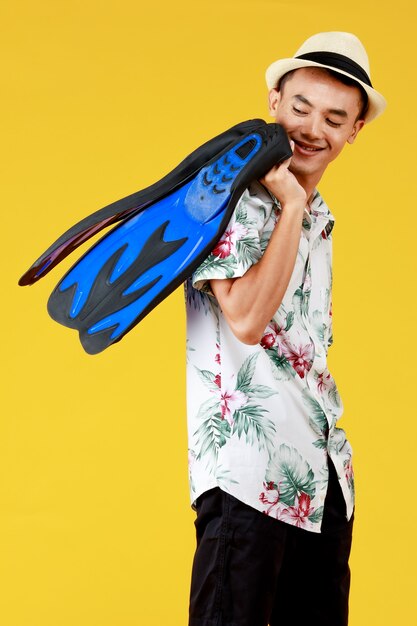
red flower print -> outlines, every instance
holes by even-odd
[[[228,235],[228,236],[233,244],[234,245],[235,245],[237,241],[242,239],[247,235],[248,231],[248,229],[242,224],[238,222],[235,222],[231,228],[227,231]]]
[[[232,246],[232,245],[231,241],[226,239],[227,240],[220,240],[212,252],[213,255],[221,258],[225,258],[229,256],[231,254]]]
[[[248,399],[246,395],[242,392],[236,389],[232,391],[227,390],[221,391],[221,411],[222,419],[226,419],[231,426],[233,425],[233,413],[237,410],[241,408],[246,403]]]
[[[236,252],[235,246],[237,241],[245,237],[249,230],[241,224],[237,222],[230,227],[225,231],[222,237],[212,252],[213,255],[222,258],[226,258],[231,254]]]
[[[282,345],[283,352],[285,356],[302,379],[304,378],[305,372],[311,369],[313,353],[313,344],[308,344],[302,347],[301,345],[297,348],[293,346],[289,342]]]
[[[220,346],[217,342],[216,345],[216,347],[217,351],[215,357],[215,361],[219,366],[221,363]]]
[[[317,387],[319,392],[322,393],[329,387],[331,386],[331,381],[332,381],[330,373],[326,369],[325,371],[317,375]]]
[[[278,344],[278,336],[282,333],[283,329],[275,322],[271,322],[267,327],[262,338],[260,342],[261,346],[265,349],[271,348]]]
[[[219,399],[221,411],[221,418],[226,419],[231,427],[234,423],[233,416],[234,412],[244,406],[248,401],[248,396],[240,390],[234,388],[235,383],[231,379],[227,385],[222,381],[221,374],[217,374],[214,378],[214,382],[218,388],[218,390],[211,390]]]
[[[279,500],[279,491],[276,485],[272,482],[264,482],[263,484],[266,491],[261,493],[259,496],[259,500],[264,504],[269,506],[264,512],[265,514],[270,515],[273,508],[278,504]]]
[[[354,475],[352,462],[350,457],[349,459],[344,462],[344,466],[345,476],[348,482],[352,482]]]
[[[268,333],[262,337],[261,342],[262,347],[266,349],[273,347],[275,343],[276,338],[273,333]]]
[[[313,514],[314,508],[310,506],[311,500],[309,495],[303,492],[298,496],[296,496],[294,506],[288,507],[284,509],[280,512],[279,519],[280,519],[301,528],[305,527],[308,521],[309,516]]]

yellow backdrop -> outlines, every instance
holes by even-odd
[[[137,0],[3,0],[1,6],[2,112],[2,279],[2,388],[0,446],[0,622],[1,626],[185,626],[187,618],[188,589],[194,542],[193,516],[188,499],[184,375],[184,317],[182,289],[175,292],[118,345],[95,357],[85,355],[74,333],[52,322],[46,312],[47,296],[72,259],[32,288],[17,288],[18,277],[61,232],[89,213],[160,178],[195,147],[235,123],[251,117],[267,117],[264,70],[276,57],[292,55],[306,36],[325,29],[354,31],[368,47],[374,84],[388,99],[387,113],[364,130],[328,172],[319,187],[337,219],[334,234],[334,345],[330,351],[330,366],[346,406],[343,421],[355,449],[357,512],[352,564],[351,626],[410,625],[416,616],[416,499],[415,314],[416,94],[414,1],[244,0],[152,2]]]

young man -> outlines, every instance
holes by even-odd
[[[246,189],[220,242],[194,274],[187,287],[188,397],[191,496],[197,511],[197,544],[191,585],[190,626],[302,626],[347,626],[350,573],[348,565],[352,534],[354,493],[351,450],[343,430],[335,425],[343,410],[335,382],[326,366],[327,349],[332,342],[331,307],[333,216],[315,188],[330,162],[337,157],[346,143],[353,143],[361,128],[384,110],[385,100],[371,85],[367,55],[360,41],[349,33],[320,33],[307,40],[292,59],[278,60],[267,69],[270,115],[285,128],[292,143],[293,156]]]

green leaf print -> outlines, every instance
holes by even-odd
[[[236,260],[234,256],[230,255],[224,258],[218,257],[212,254],[211,253],[199,267],[195,273],[193,278],[194,282],[213,278],[213,269],[216,273],[220,274],[226,278],[231,278],[234,274],[234,269],[236,266]]]
[[[329,398],[336,407],[340,407],[341,406],[341,402],[339,394],[336,385],[335,385],[330,388],[330,389],[328,394]]]
[[[271,454],[273,448],[275,429],[274,423],[263,415],[269,411],[252,401],[257,398],[267,398],[277,393],[277,391],[264,385],[250,385],[255,371],[256,361],[260,353],[252,353],[243,363],[239,370],[236,381],[236,386],[234,390],[224,388],[221,393],[215,381],[215,375],[210,371],[196,369],[201,379],[208,388],[220,395],[220,399],[210,399],[202,404],[196,418],[203,420],[201,424],[195,433],[200,450],[198,456],[199,460],[206,454],[209,458],[209,462],[214,467],[217,460],[218,451],[235,432],[239,439],[244,435],[246,443],[250,445],[258,444],[259,450],[266,449]]]
[[[246,206],[247,200],[246,201],[242,201],[238,203],[236,210],[235,217],[235,221],[246,227],[252,226],[256,223],[254,219],[248,219]]]
[[[328,444],[327,439],[323,437],[314,441],[313,444],[316,448],[321,449],[326,449]]]
[[[294,368],[292,367],[290,363],[284,355],[279,355],[276,349],[266,349],[265,351],[270,359],[274,367],[274,377],[278,380],[288,380],[296,375]]]
[[[305,389],[302,391],[303,400],[306,405],[310,410],[310,424],[317,433],[318,430],[318,434],[327,433],[328,429],[328,422],[325,414],[319,403],[311,396],[309,390]]]
[[[304,460],[296,449],[285,444],[281,444],[279,448],[269,462],[266,474],[266,482],[271,482],[277,485],[280,496],[280,501],[289,506],[293,506],[295,501],[296,496],[303,492],[313,498],[315,494],[315,483],[313,471],[308,463]]]
[[[307,289],[303,290],[301,284],[294,293],[292,300],[293,305],[294,309],[298,316],[307,315],[311,290]],[[306,276],[311,274],[311,270],[308,264],[308,256],[306,263],[307,271]]]
[[[254,374],[256,363],[257,358],[259,353],[254,353],[247,358],[242,365],[238,372],[237,379],[236,389],[245,393],[246,393],[249,387]]]
[[[214,466],[216,463],[219,449],[225,444],[227,439],[230,435],[230,426],[221,416],[221,412],[216,410],[219,408],[219,401],[209,397],[201,406],[197,416],[203,420],[200,426],[194,434],[197,438],[196,443],[200,448],[196,458],[199,460],[204,456],[208,455],[208,464]]]
[[[264,253],[271,237],[273,231],[264,231],[261,236],[260,239],[260,248],[262,253]]]
[[[309,231],[311,228],[311,222],[305,217],[303,217],[302,226],[304,228]]]
[[[324,506],[319,506],[308,518],[309,522],[316,523],[320,523],[323,517],[324,510]]]
[[[270,212],[266,210],[268,209],[263,205],[259,205],[259,207],[257,207],[257,211],[258,210],[262,220],[265,222],[267,218],[267,213]]]
[[[246,438],[246,442],[252,445],[257,442],[260,450],[266,448],[271,454],[273,447],[273,437],[275,433],[275,427],[272,421],[262,415],[267,411],[259,405],[250,405],[248,404],[234,412],[233,434],[237,432],[239,440],[245,432]]]
[[[291,327],[294,321],[294,311],[289,311],[286,318],[286,325],[284,329],[286,331],[288,331]]]
[[[258,261],[260,257],[260,250],[256,240],[252,237],[245,237],[241,239],[236,241],[236,249],[238,256],[242,261],[246,265],[252,265]]]
[[[263,398],[267,398],[278,393],[279,392],[267,386],[261,385],[253,385],[245,391],[246,395],[250,397]]]
[[[303,296],[301,304],[301,310],[303,315],[307,317],[308,311],[309,303],[311,291],[309,290],[308,290],[303,292]]]
[[[240,482],[230,477],[231,471],[223,468],[221,465],[216,468],[215,477],[217,482],[219,486],[227,491],[228,486],[232,484],[238,484]]]
[[[299,287],[294,293],[292,300],[293,305],[295,313],[299,316],[301,316],[302,308],[303,293],[301,288]]]
[[[208,457],[209,464],[214,466],[217,460],[218,452],[222,446],[226,443],[227,439],[230,435],[230,426],[224,419],[223,421],[219,412],[205,419],[197,430],[195,434],[198,438],[196,443],[201,447],[196,458],[199,460],[203,457],[207,455]]]
[[[219,413],[215,415],[217,416],[215,417],[220,418],[220,421],[218,425],[220,434],[219,444],[219,448],[226,444],[226,440],[230,437],[231,432],[231,428],[229,424],[225,419],[221,419],[221,414]]]
[[[347,442],[346,434],[344,430],[336,427],[332,430],[328,445],[330,452],[334,452],[339,455],[340,455]]]
[[[218,386],[215,381],[215,375],[214,373],[207,370],[201,370],[195,366],[195,368],[200,378],[205,385],[209,389],[218,392]]]

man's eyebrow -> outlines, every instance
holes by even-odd
[[[304,96],[297,94],[299,95],[295,95],[294,98],[307,105],[311,107],[312,105]]]
[[[341,109],[328,109],[328,113],[340,116],[340,117],[347,118],[348,116],[347,112],[345,110]],[[298,94],[294,96],[293,97],[304,104],[309,106],[312,107],[313,105],[303,96],[299,94]]]
[[[328,112],[332,114],[340,116],[344,118],[347,118],[348,116],[347,112],[345,110],[341,109],[329,109]]]

